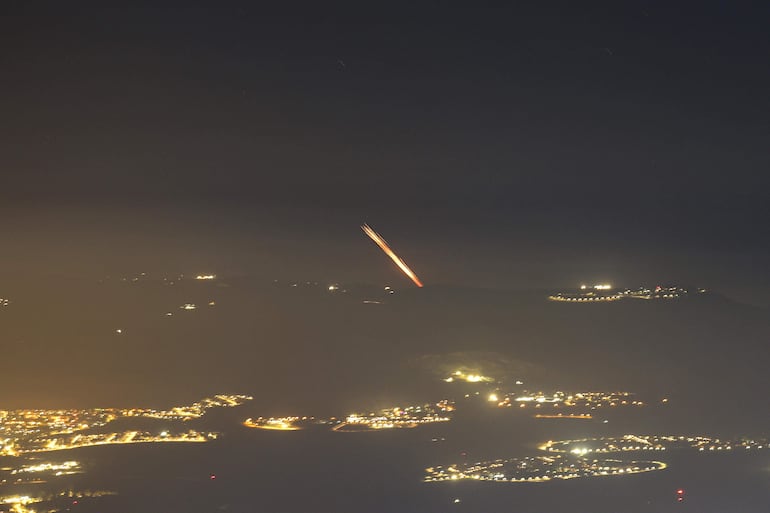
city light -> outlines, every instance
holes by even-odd
[[[540,483],[555,480],[565,480],[579,478],[627,475],[663,470],[668,466],[661,461],[637,460],[592,460],[562,456],[535,456],[521,458],[499,459],[468,464],[464,463],[451,465],[447,467],[437,466],[426,469],[425,482],[433,482],[469,480],[515,483]]]
[[[51,473],[57,476],[73,474],[78,473],[80,467],[80,463],[76,461],[67,461],[60,463],[53,463],[49,462],[30,465],[25,465],[17,469],[12,470],[10,474],[37,473]]]
[[[614,288],[611,284],[597,284],[590,287],[582,283],[579,288],[580,292],[559,292],[548,296],[548,300],[560,302],[590,303],[616,301],[622,299],[677,299],[688,295],[688,290],[678,286],[657,286],[653,288],[644,287],[628,288],[615,293],[598,293],[595,291],[608,291]]]
[[[244,421],[243,425],[250,428],[285,431],[294,431],[314,426],[326,427],[337,432],[373,431],[404,428],[408,429],[431,423],[451,421],[449,414],[454,410],[454,402],[443,400],[433,404],[425,404],[386,408],[376,412],[360,413],[351,413],[340,419],[335,417],[327,418],[319,418],[306,416],[270,417],[249,418]]]
[[[473,373],[467,373],[460,370],[456,370],[449,376],[442,380],[448,383],[451,383],[455,381],[464,381],[470,383],[493,382],[494,380],[493,378],[479,374]]]
[[[550,441],[540,446],[540,449],[552,453],[568,453],[582,455],[589,453],[603,454],[607,453],[628,452],[661,451],[689,449],[694,449],[700,451],[728,451],[738,448],[758,450],[767,444],[766,440],[757,439],[724,440],[701,436],[667,435],[640,435],[628,434],[621,437],[607,437],[572,440]]]
[[[0,438],[0,456],[17,456],[28,453],[59,451],[88,446],[161,442],[206,442],[217,438],[217,433],[192,430],[181,430],[174,432],[163,430],[156,432],[133,430],[91,433],[86,431],[95,428],[102,428],[121,418],[142,417],[184,422],[201,417],[211,408],[238,406],[253,398],[245,395],[217,395],[186,406],[177,406],[167,410],[160,410],[140,408],[111,408],[56,410],[20,410],[0,411],[0,416],[3,438]]]

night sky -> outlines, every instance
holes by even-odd
[[[711,2],[676,6],[661,2],[523,4],[519,6],[459,8],[427,3],[373,7],[294,6],[281,12],[262,6],[213,9],[107,9],[3,5],[0,22],[2,207],[6,224],[4,267],[55,251],[65,272],[83,272],[82,265],[128,266],[119,256],[132,251],[143,260],[170,267],[184,255],[192,266],[212,262],[240,271],[258,255],[280,274],[331,275],[362,279],[359,224],[366,220],[415,258],[429,281],[504,286],[555,286],[596,277],[622,282],[657,280],[726,288],[750,302],[765,302],[761,289],[770,283],[767,269],[770,78],[767,6]],[[128,240],[150,237],[157,251],[148,256]],[[213,244],[229,248],[229,261],[207,253]],[[295,253],[295,264],[275,253]],[[313,247],[313,259],[296,257]]]

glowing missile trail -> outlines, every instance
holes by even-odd
[[[363,224],[361,227],[365,234],[375,242],[385,254],[389,256],[398,267],[419,287],[423,287],[423,284],[410,268],[406,265],[404,261],[395,254],[388,245],[386,241],[367,224]]]

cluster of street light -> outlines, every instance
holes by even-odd
[[[768,440],[750,439],[724,440],[702,436],[662,435],[639,435],[629,434],[621,437],[605,437],[574,440],[548,441],[539,446],[540,450],[551,453],[547,456],[531,456],[519,458],[500,459],[471,463],[458,463],[446,466],[434,466],[426,469],[425,482],[473,480],[519,483],[590,477],[627,475],[666,469],[667,464],[661,461],[647,460],[594,459],[593,455],[613,453],[659,452],[673,450],[721,451],[763,449],[770,449]]]
[[[47,479],[56,478],[82,473],[82,469],[79,461],[49,462],[32,462],[32,459],[28,463],[19,465],[14,467],[8,467],[0,468],[0,485],[13,484],[13,485],[26,484],[38,484],[47,482]]]
[[[201,417],[211,408],[222,407],[235,407],[252,399],[248,395],[217,395],[189,405],[174,407],[168,410],[161,410],[142,408],[109,408],[54,410],[22,410],[0,411],[0,456],[16,456],[24,453],[63,450],[92,445],[158,442],[195,442],[211,440],[216,437],[216,433],[201,433],[191,430],[173,434],[165,431],[158,433],[143,431],[129,431],[105,433],[86,433],[90,429],[102,427],[120,418],[141,417],[160,419],[171,421],[185,421]]]
[[[532,483],[590,477],[629,475],[665,469],[667,464],[657,461],[627,461],[604,459],[571,458],[561,455],[501,459],[479,462],[430,467],[426,469],[425,482],[472,480],[517,483]]]
[[[94,490],[65,490],[53,494],[37,495],[27,495],[19,494],[0,496],[0,506],[6,506],[10,507],[9,513],[57,513],[63,511],[71,511],[71,507],[79,504],[80,501],[84,499],[89,500],[116,494],[110,491]],[[39,509],[41,505],[45,505],[47,509],[43,510]]]
[[[703,436],[663,435],[642,435],[628,434],[621,437],[607,437],[573,440],[549,441],[540,446],[541,450],[553,453],[568,453],[581,456],[588,454],[647,451],[661,451],[683,449],[694,449],[700,451],[718,451],[770,449],[770,441],[762,439],[721,439]]]
[[[634,393],[624,391],[606,392],[587,391],[583,392],[568,392],[558,391],[550,393],[521,391],[517,392],[504,393],[494,392],[488,396],[489,401],[496,403],[500,407],[511,407],[515,405],[520,408],[532,407],[537,408],[581,408],[588,412],[599,408],[630,407],[641,407],[645,405],[643,401],[636,398]]]
[[[460,370],[456,370],[449,376],[443,379],[445,382],[450,383],[457,381],[461,381],[471,383],[488,382],[492,382],[495,380],[489,376],[485,376],[481,374],[472,372],[467,372]]]
[[[602,302],[615,301],[628,298],[651,300],[656,299],[674,299],[681,298],[689,294],[688,290],[679,286],[658,286],[650,288],[642,286],[633,288],[628,288],[615,292],[610,292],[615,288],[611,285],[607,284],[598,284],[593,286],[581,285],[579,291],[569,292],[559,292],[548,296],[548,300],[560,302]],[[698,293],[706,293],[705,289],[699,288]]]
[[[447,400],[443,400],[436,403],[387,408],[375,412],[363,413],[352,413],[340,418],[336,417],[320,418],[306,416],[268,417],[248,418],[243,423],[245,427],[270,430],[291,431],[299,430],[311,426],[325,426],[339,432],[362,431],[403,428],[414,428],[425,424],[450,421],[449,413],[454,410],[454,402]]]

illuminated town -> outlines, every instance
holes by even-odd
[[[326,426],[337,432],[349,432],[372,431],[399,428],[415,428],[421,425],[452,420],[448,414],[456,409],[453,401],[443,400],[433,404],[416,405],[383,409],[376,412],[362,413],[352,413],[342,418],[333,417],[326,419],[318,419],[314,417],[299,417],[293,416],[276,418],[272,417],[268,418],[260,417],[255,419],[251,418],[244,421],[243,425],[250,428],[285,431],[294,431],[313,426]]]
[[[642,407],[646,403],[635,398],[635,394],[628,392],[576,392],[570,393],[559,391],[548,393],[539,392],[531,393],[525,391],[521,393],[511,393],[505,394],[493,393],[487,398],[491,402],[496,402],[498,407],[539,408],[565,408],[582,409],[588,411],[593,411],[599,408],[630,407]]]
[[[45,463],[30,465],[24,465],[17,469],[12,470],[10,474],[37,473],[52,473],[57,476],[74,474],[80,472],[80,463],[76,461],[67,461],[60,463]]]
[[[115,495],[114,492],[97,490],[93,491],[89,490],[79,491],[68,490],[55,493],[40,495],[12,495],[0,496],[0,507],[4,506],[9,507],[8,513],[56,513],[62,511],[71,511],[72,506],[77,506],[82,500],[91,500],[107,496]]]
[[[552,301],[563,302],[606,302],[615,301],[627,298],[651,300],[654,299],[676,299],[684,297],[688,295],[689,291],[683,287],[675,286],[663,286],[659,285],[652,288],[644,287],[628,288],[616,291],[612,285],[608,284],[597,284],[589,286],[584,284],[577,291],[565,292],[558,292],[549,296],[548,299]],[[696,291],[701,294],[707,291],[704,289],[700,288]]]
[[[147,443],[203,443],[217,439],[218,433],[193,430],[134,430],[94,432],[93,428],[103,428],[118,419],[140,418],[157,419],[182,423],[203,417],[209,409],[237,407],[253,399],[247,395],[216,395],[190,404],[164,409],[136,408],[102,408],[83,410],[17,410],[0,412],[0,455],[19,457],[17,462],[0,470],[0,486],[38,485],[85,471],[79,461],[33,460],[28,455],[94,446]],[[590,438],[544,442],[537,448],[548,454],[428,467],[424,482],[460,481],[464,480],[515,483],[537,483],[593,477],[625,476],[662,470],[668,466],[659,457],[671,450],[723,451],[770,448],[766,440],[724,440],[702,436],[630,435],[618,437]],[[465,389],[469,387],[482,389],[465,395],[496,408],[510,408],[514,411],[531,411],[534,419],[560,419],[591,420],[597,411],[642,407],[646,404],[629,391],[532,391],[525,388],[522,381],[516,380],[514,391],[502,391],[498,380],[477,369],[461,367],[442,380]],[[242,422],[244,427],[272,431],[296,431],[306,429],[322,429],[342,433],[411,429],[424,425],[451,421],[456,410],[456,401],[445,399],[438,402],[394,407],[336,417],[293,416],[249,418]],[[61,512],[59,496],[38,496],[18,494],[2,497],[3,503],[12,513]],[[656,452],[656,459],[608,458],[599,455],[642,453]],[[444,441],[446,437],[433,437],[431,441]],[[76,502],[87,495],[72,496]]]
[[[590,286],[582,284],[579,291],[571,292],[559,292],[549,296],[549,300],[553,301],[568,302],[605,302],[618,300],[623,297],[618,293],[610,292],[613,288],[611,284],[597,284]]]
[[[17,462],[0,470],[0,486],[19,487],[54,482],[64,477],[85,472],[79,460],[45,461],[27,455],[103,445],[147,443],[203,443],[217,438],[217,433],[188,430],[88,432],[92,428],[103,427],[120,418],[145,418],[184,422],[202,417],[209,409],[237,407],[252,399],[246,395],[217,395],[191,404],[160,410],[146,408],[73,410],[18,410],[0,412],[1,455],[18,457]],[[586,478],[627,476],[664,470],[669,464],[661,458],[671,450],[688,450],[721,452],[770,448],[769,441],[758,439],[726,440],[702,436],[646,435],[627,434],[619,437],[586,438],[570,440],[548,440],[537,447],[547,454],[432,466],[425,469],[424,482],[479,481],[506,483],[538,483]],[[451,421],[457,404],[448,398],[438,402],[394,407],[363,413],[352,413],[339,417],[320,418],[311,416],[265,417],[249,418],[242,422],[244,427],[272,431],[296,431],[304,429],[321,429],[344,433],[416,428],[423,425]],[[602,409],[642,407],[646,404],[627,391],[607,392],[527,391],[521,381],[516,381],[518,391],[504,393],[495,388],[489,393],[464,394],[466,398],[475,397],[494,408],[511,408],[515,411],[534,409],[534,419],[592,419],[594,410]],[[6,506],[8,513],[33,513],[65,511],[78,501],[101,496],[110,492],[58,492],[46,495],[20,493],[0,497],[0,506]],[[450,376],[475,388],[496,380],[481,373],[456,371]],[[630,454],[655,452],[656,458],[612,458],[613,453]],[[430,438],[434,442],[447,440],[442,436]]]
[[[216,395],[210,398],[205,398],[191,405],[174,407],[169,410],[137,409],[119,410],[122,416],[138,416],[168,420],[180,420],[184,421],[202,417],[208,409],[224,407],[234,407],[239,406],[253,399],[253,396],[243,395]]]
[[[571,458],[560,455],[502,459],[466,464],[456,464],[445,467],[439,466],[427,468],[425,482],[432,482],[466,480],[472,480],[517,483],[532,483],[590,477],[619,476],[661,470],[666,468],[666,464],[658,461],[591,460],[583,458]]]
[[[215,439],[218,434],[211,432],[199,432],[192,430],[179,433],[171,433],[167,431],[155,432],[129,430],[119,432],[91,434],[74,434],[66,437],[46,436],[25,441],[21,444],[9,444],[3,447],[3,454],[15,456],[30,453],[69,450],[77,448],[101,445],[113,445],[142,443],[195,442],[204,442]]]
[[[79,474],[83,472],[80,462],[76,461],[48,462],[34,462],[34,460],[30,460],[26,463],[21,463],[17,466],[0,468],[0,485],[13,484],[11,485],[26,484],[40,484],[48,482],[49,479],[55,479],[64,476]]]
[[[325,427],[339,432],[366,431],[399,428],[415,428],[422,425],[453,420],[451,414],[456,410],[455,400],[444,399],[435,403],[389,408],[367,413],[351,413],[344,416],[320,418],[311,416],[296,416],[247,418],[242,424],[246,427],[257,429],[283,431],[294,431],[311,428]],[[482,397],[490,404],[500,408],[516,407],[516,410],[537,410],[533,417],[539,419],[565,419],[588,420],[593,419],[593,412],[599,409],[642,407],[646,403],[637,399],[634,393],[624,391],[612,392],[569,392],[559,391],[547,393],[541,391],[531,392],[524,389],[516,392],[501,392],[495,389]],[[484,383],[495,382],[493,378],[482,374],[468,373],[457,370],[443,382]],[[466,399],[479,396],[480,392],[463,394]],[[516,381],[516,385],[523,385],[522,381]]]
[[[288,417],[273,417],[267,418],[259,417],[255,419],[249,418],[244,421],[243,425],[250,428],[269,430],[288,431],[294,431],[306,428],[310,426],[319,424],[323,421],[317,420],[313,417],[300,417],[290,416]]]
[[[449,376],[443,379],[445,382],[450,383],[457,381],[472,383],[487,382],[492,382],[495,380],[493,378],[479,374],[471,373],[467,373],[461,370],[457,370]]]
[[[216,438],[216,433],[205,433],[189,430],[173,433],[164,430],[157,433],[134,430],[106,433],[85,433],[90,429],[103,427],[119,418],[141,417],[183,422],[203,416],[208,409],[220,407],[235,407],[252,399],[248,395],[217,395],[186,406],[177,406],[167,410],[160,410],[141,408],[120,409],[114,408],[55,410],[22,410],[0,411],[0,456],[15,456],[26,453],[63,450],[95,445],[161,442],[203,442]]]
[[[575,440],[549,441],[539,446],[540,450],[552,453],[548,456],[534,456],[438,466],[427,468],[425,482],[472,480],[519,483],[542,482],[557,479],[628,475],[667,469],[667,464],[660,461],[642,460],[591,459],[592,455],[599,454],[655,451],[659,453],[671,450],[724,451],[770,449],[767,440],[744,439],[740,440],[722,440],[703,436],[637,435],[628,434],[618,438],[596,438]]]
[[[92,446],[149,443],[201,443],[216,439],[219,434],[188,429],[175,432],[166,429],[156,432],[137,430],[130,430],[111,432],[90,432],[96,428],[102,428],[116,420],[137,417],[183,422],[202,417],[209,409],[240,406],[253,398],[245,395],[217,395],[188,405],[178,406],[165,410],[142,408],[110,408],[54,410],[22,410],[0,411],[0,456],[11,457],[0,471],[0,486],[38,485],[83,472],[82,464],[76,460],[56,461],[45,461],[28,455],[39,453],[48,453]],[[37,495],[21,493],[0,496],[0,511],[11,513],[34,513],[68,511],[80,501],[113,494],[111,491],[67,491]]]
[[[502,387],[491,390],[486,396],[487,401],[503,408],[511,407],[540,409],[545,408],[580,409],[586,412],[581,414],[573,413],[558,413],[551,415],[539,413],[536,418],[592,418],[588,411],[594,411],[600,408],[631,407],[641,407],[645,405],[644,401],[638,399],[634,393],[626,391],[590,391],[568,392],[557,390],[552,392],[532,391],[522,388],[524,384],[521,380],[516,380],[515,384],[517,388],[511,391],[501,390]],[[499,383],[498,379],[485,375],[480,370],[456,370],[442,380],[447,383]],[[464,394],[465,399],[482,393],[478,392]],[[663,399],[661,403],[666,403],[668,399]],[[609,287],[608,284],[600,287]]]
[[[686,449],[694,449],[700,451],[718,451],[770,449],[770,444],[768,440],[754,439],[724,440],[701,436],[651,435],[638,435],[628,434],[621,437],[611,438],[595,438],[576,440],[549,441],[539,447],[542,450],[554,453],[568,453],[581,456],[594,453],[610,453],[636,451],[660,451]]]
[[[544,409],[567,410],[566,412],[558,411],[552,414],[539,412],[534,416],[538,418],[572,418],[589,419],[593,417],[591,413],[601,408],[632,407],[640,407],[645,406],[645,402],[637,398],[634,393],[626,391],[614,391],[610,392],[600,391],[567,392],[558,390],[553,392],[531,391],[524,389],[520,389],[513,391],[504,391],[497,388],[488,392],[485,397],[488,402],[502,408],[516,407],[522,409]],[[458,370],[453,375],[443,380],[450,383],[461,380],[470,383],[484,383],[495,382],[493,378],[477,374],[462,374]],[[477,396],[482,393],[478,392],[464,394],[464,398],[469,398],[473,395]],[[516,386],[522,386],[524,382],[516,380]],[[669,399],[663,398],[660,403],[666,404]]]
[[[373,430],[396,428],[414,428],[424,424],[450,421],[449,413],[455,409],[453,401],[443,400],[438,403],[385,409],[378,412],[365,414],[350,414],[339,424],[332,429],[336,431],[350,431]]]

